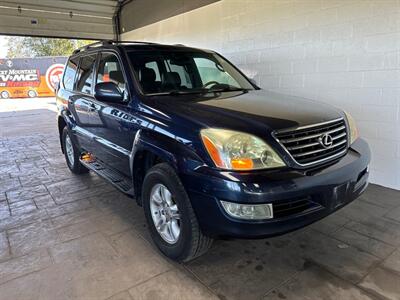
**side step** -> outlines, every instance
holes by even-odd
[[[124,193],[132,196],[134,195],[133,190],[132,182],[128,177],[121,173],[116,170],[112,169],[108,166],[99,160],[91,156],[88,156],[88,154],[81,155],[80,161],[85,167],[94,172],[111,183],[118,189]]]

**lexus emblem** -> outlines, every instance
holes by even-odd
[[[320,136],[318,140],[322,147],[324,147],[326,149],[331,148],[333,144],[333,139],[331,135],[327,134],[324,134]]]

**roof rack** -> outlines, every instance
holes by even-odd
[[[75,50],[74,50],[73,54],[75,54],[88,49],[98,47],[110,45],[123,44],[142,44],[153,45],[157,45],[157,43],[141,41],[124,41],[108,40],[104,40],[102,41],[101,41],[89,44],[81,47]]]

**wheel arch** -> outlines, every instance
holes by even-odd
[[[64,151],[62,143],[62,136],[64,127],[66,127],[69,129],[70,129],[74,126],[73,125],[71,118],[67,115],[67,111],[63,110],[58,116],[57,121],[59,133],[59,137],[61,149],[64,154]]]
[[[204,164],[200,157],[196,154],[192,148],[174,139],[153,131],[141,129],[136,133],[130,158],[130,163],[132,178],[134,189],[134,196],[138,204],[142,205],[141,198],[142,184],[147,171],[156,164],[164,162],[169,164],[175,171],[178,174],[189,168],[202,165]]]

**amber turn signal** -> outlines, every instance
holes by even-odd
[[[253,163],[252,159],[248,158],[233,158],[235,159],[231,159],[231,164],[234,169],[241,170],[241,169],[248,170],[253,168]]]

